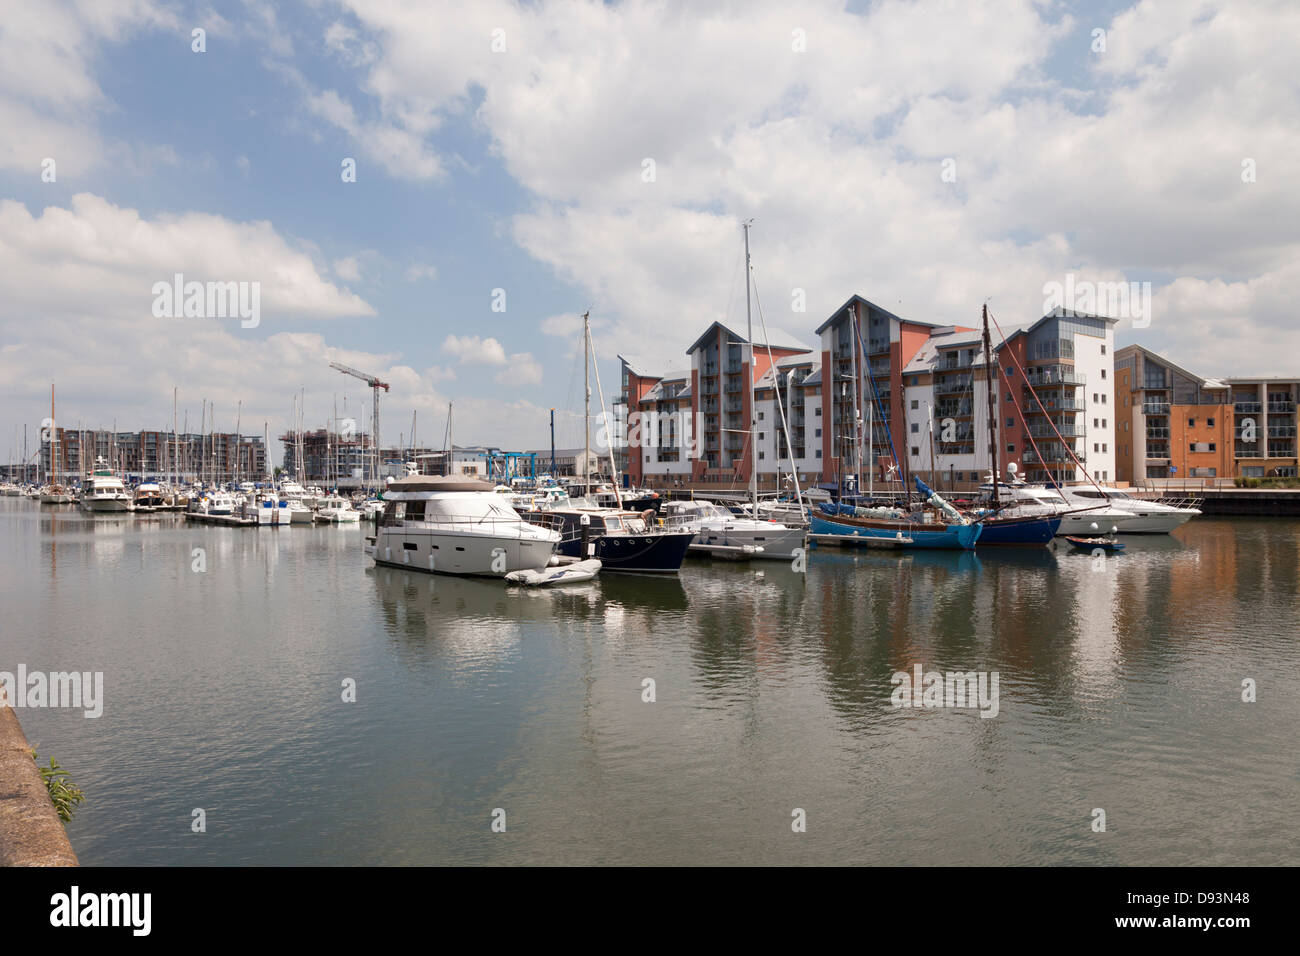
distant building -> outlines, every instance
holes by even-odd
[[[41,473],[57,481],[74,480],[90,472],[100,457],[122,475],[161,477],[179,473],[182,477],[200,477],[221,481],[261,479],[268,474],[266,448],[261,436],[242,436],[231,433],[197,434],[192,433],[175,435],[165,431],[116,432],[99,430],[60,428],[56,429],[51,441],[42,442],[40,454]]]

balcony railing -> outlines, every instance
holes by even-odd
[[[1285,414],[1294,412],[1296,407],[1294,402],[1290,401],[1278,402],[1270,401],[1268,404],[1268,414]]]
[[[1170,449],[1168,443],[1153,443],[1147,446],[1145,454],[1147,460],[1168,460],[1170,457]]]
[[[1234,409],[1236,413],[1247,414],[1252,414],[1261,412],[1263,407],[1262,403],[1258,401],[1239,401],[1234,403]]]
[[[1257,448],[1246,448],[1238,446],[1234,450],[1234,458],[1263,458],[1263,452]]]
[[[1057,365],[1048,366],[1032,367],[1026,370],[1026,382],[1036,387],[1043,385],[1071,385],[1080,386],[1087,383],[1084,375],[1071,366]]]
[[[1085,410],[1086,404],[1082,398],[1074,399],[1061,399],[1045,396],[1039,396],[1043,407],[1049,415],[1061,412],[1072,412]],[[1037,401],[1029,400],[1024,407],[1026,413],[1040,415],[1044,414]]]
[[[1170,412],[1170,404],[1159,402],[1148,402],[1142,404],[1142,412],[1146,415],[1168,415]]]
[[[1039,463],[1043,464],[1067,462],[1072,461],[1071,456],[1062,445],[1042,445],[1036,450],[1032,448],[1024,450],[1021,457],[1024,463]]]
[[[973,385],[973,379],[969,376],[958,376],[941,380],[935,383],[933,391],[936,395],[960,393],[971,389]]]
[[[1268,453],[1269,457],[1278,458],[1288,458],[1296,456],[1296,447],[1294,443],[1290,442],[1282,443],[1270,441],[1268,444]]]
[[[1152,428],[1147,428],[1145,433],[1148,440],[1153,439],[1162,439],[1166,440],[1170,438],[1170,429],[1166,427],[1156,427]]]
[[[1062,424],[1057,426],[1056,430],[1038,425],[1030,427],[1029,434],[1035,438],[1055,438],[1059,432],[1060,437],[1079,437],[1084,434],[1084,430],[1072,424]]]
[[[877,353],[889,351],[890,344],[888,339],[868,339],[868,353]]]

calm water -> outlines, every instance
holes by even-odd
[[[0,669],[104,671],[106,706],[98,720],[67,709],[18,711],[31,743],[70,770],[89,798],[68,831],[84,864],[750,863],[973,864],[1294,864],[1299,831],[1300,521],[1199,518],[1170,537],[1130,538],[1129,551],[1094,572],[1092,558],[1063,548],[970,554],[815,551],[805,576],[782,565],[689,564],[678,579],[616,577],[544,592],[367,566],[357,528],[226,529],[187,525],[178,516],[107,518],[0,498]],[[973,711],[892,709],[890,675],[920,662],[928,670],[999,671],[1000,714],[984,720]],[[1241,703],[1241,680],[1258,681],[1258,703]],[[193,808],[206,809],[207,833],[190,832]],[[807,811],[807,833],[790,831],[794,807]],[[357,681],[357,703],[341,702],[343,679]],[[490,831],[494,808],[506,810],[507,833]],[[1106,810],[1107,833],[1093,833],[1091,810]],[[642,702],[642,679],[656,681],[657,702]],[[192,549],[206,550],[206,572],[192,571]]]

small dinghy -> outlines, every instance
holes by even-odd
[[[1125,549],[1125,544],[1112,537],[1096,537],[1088,538],[1066,535],[1066,540],[1073,546],[1082,550],[1090,551],[1094,549],[1100,549],[1108,551],[1121,551]]]
[[[597,559],[589,559],[568,564],[548,567],[543,570],[518,570],[504,575],[507,582],[528,586],[538,586],[573,583],[591,580],[601,569],[601,561]]]

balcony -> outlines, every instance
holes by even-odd
[[[1148,402],[1142,404],[1142,413],[1146,415],[1168,415],[1170,412],[1170,404],[1166,402]]]
[[[957,376],[940,380],[934,384],[933,390],[936,395],[962,393],[973,388],[973,378],[969,376]]]
[[[1145,433],[1148,440],[1156,439],[1167,440],[1170,438],[1170,429],[1166,427],[1148,427]]]
[[[1257,448],[1248,448],[1240,446],[1234,448],[1234,458],[1263,458],[1263,452]]]
[[[1276,442],[1270,441],[1268,444],[1268,457],[1273,458],[1291,458],[1296,457],[1296,446],[1294,442]]]
[[[1024,450],[1021,456],[1022,463],[1052,464],[1072,461],[1071,456],[1063,446],[1057,445],[1040,446],[1037,450],[1030,448]]]
[[[1286,414],[1295,412],[1295,403],[1291,401],[1283,401],[1281,402],[1269,401],[1267,408],[1269,414]]]
[[[1049,427],[1044,427],[1040,425],[1032,426],[1029,430],[1029,434],[1035,438],[1045,438],[1049,439],[1057,437],[1058,432],[1061,437],[1080,437],[1084,434],[1084,430],[1073,424],[1059,424],[1055,431]]]
[[[1060,399],[1051,397],[1039,396],[1042,406],[1046,409],[1046,414],[1051,415],[1060,412],[1075,412],[1085,410],[1085,401],[1081,399]],[[1039,406],[1038,402],[1030,400],[1025,404],[1025,413],[1030,414],[1041,415],[1045,413]]]
[[[1234,403],[1234,411],[1239,414],[1256,414],[1261,412],[1263,408],[1262,403],[1258,401],[1238,401]]]
[[[1170,458],[1170,449],[1168,443],[1160,442],[1148,444],[1145,453],[1145,457],[1147,461],[1168,461]]]
[[[1072,366],[1058,365],[1030,367],[1026,372],[1026,380],[1028,384],[1036,387],[1048,385],[1062,385],[1081,386],[1086,384],[1085,376]]]
[[[869,375],[876,378],[889,378],[891,374],[891,364],[887,362],[880,363],[874,362],[868,366]]]
[[[889,351],[890,343],[888,339],[868,339],[867,347],[869,354],[881,353]]]

